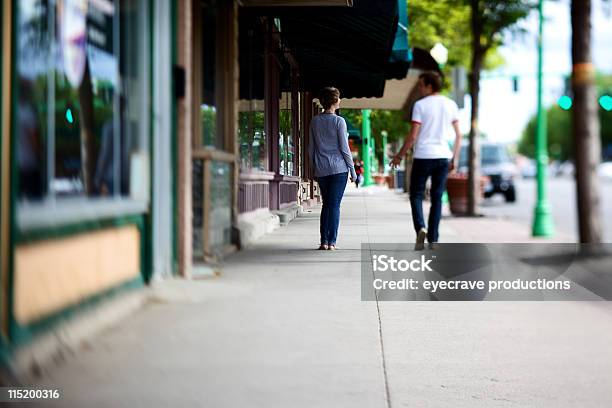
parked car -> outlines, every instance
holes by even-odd
[[[524,178],[535,178],[537,174],[537,169],[535,160],[531,159],[527,159],[523,164],[520,169],[521,176]]]
[[[490,181],[485,187],[485,197],[490,197],[496,194],[503,194],[505,198],[506,202],[516,202],[516,191],[514,183],[514,179],[518,173],[518,169],[507,150],[506,146],[498,143],[488,142],[481,142],[481,174],[489,177]],[[464,144],[461,148],[458,169],[459,173],[468,173],[468,146]]]
[[[569,161],[565,161],[565,162],[560,163],[555,170],[555,176],[558,177],[573,177],[575,172],[574,165],[573,163]]]
[[[612,180],[612,162],[602,162],[598,167],[598,175],[602,178],[608,180]]]

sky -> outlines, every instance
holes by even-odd
[[[505,38],[505,45],[499,49],[506,62],[504,66],[493,71],[482,72],[479,117],[481,131],[491,140],[507,143],[518,141],[530,117],[535,114],[537,107],[537,52],[536,43],[539,15],[535,12],[519,24],[528,31],[521,38],[508,34]],[[571,24],[569,0],[548,1],[544,1],[544,59],[543,64],[544,78],[544,100],[546,107],[555,104],[564,91],[564,76],[571,72]],[[592,12],[592,58],[597,71],[612,74],[612,6],[612,1],[607,5],[601,0],[594,0]],[[465,108],[460,111],[460,120],[462,132],[469,133],[470,100],[466,95]],[[514,74],[519,76],[519,92],[513,92],[511,78]]]

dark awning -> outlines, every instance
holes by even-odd
[[[241,89],[241,96],[261,97],[260,93],[263,76],[258,75],[262,70],[260,58],[255,68],[243,65],[249,60],[245,54],[249,53],[252,58],[257,58],[252,49],[248,52],[248,41],[262,43],[255,38],[248,38],[243,31],[256,25],[247,23],[263,17],[275,19],[279,24],[282,41],[288,52],[295,57],[300,69],[300,90],[316,91],[325,86],[334,86],[340,89],[342,97],[379,97],[383,94],[386,76],[391,75],[398,76],[398,71],[389,70],[389,63],[397,62],[397,58],[392,58],[392,51],[397,32],[399,15],[398,0],[355,0],[352,7],[251,7],[241,9],[240,33]],[[281,83],[283,90],[289,90],[286,78]],[[256,83],[249,84],[249,78]]]

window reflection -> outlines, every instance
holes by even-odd
[[[17,63],[19,104],[17,108],[17,154],[19,166],[19,199],[33,201],[54,197],[82,196],[97,197],[130,195],[130,185],[135,175],[143,175],[143,160],[132,164],[132,157],[142,156],[141,151],[146,148],[146,71],[144,65],[148,51],[147,40],[146,0],[95,0],[19,0],[18,5],[18,39],[19,43]]]
[[[279,143],[280,165],[280,174],[287,175],[294,175],[294,145],[293,124],[291,100],[291,93],[287,92],[283,92],[280,102],[279,119]]]
[[[35,0],[21,1],[18,25],[19,36],[18,71],[19,78],[17,94],[18,98],[16,131],[17,147],[17,157],[19,173],[19,197],[31,200],[39,200],[46,194],[47,162],[46,112],[48,108],[47,99],[48,69],[51,56],[50,47],[49,24],[53,14],[49,12],[47,1]]]
[[[219,149],[223,150],[223,135],[219,135],[217,131],[217,106],[216,93],[217,71],[216,67],[217,61],[217,34],[217,1],[211,0],[205,0],[202,5],[202,71],[202,98],[200,109],[202,128],[202,142],[203,146]]]
[[[249,110],[239,112],[239,127],[238,125],[241,160],[241,167],[244,172],[250,169],[259,170],[266,170],[266,156],[267,152],[266,147],[266,141],[264,123],[264,114],[263,110]],[[254,107],[249,104],[249,109],[258,109]]]

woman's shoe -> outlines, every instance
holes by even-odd
[[[329,245],[328,248],[328,250],[330,250],[334,251],[338,249],[336,246],[337,245]]]
[[[329,249],[328,245],[324,244],[321,244],[318,249],[319,250],[327,250]]]

